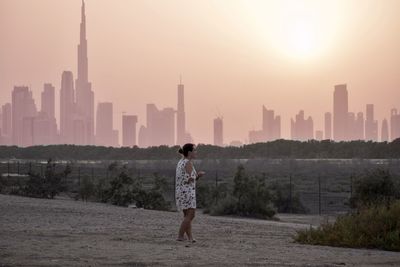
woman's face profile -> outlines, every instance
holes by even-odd
[[[193,150],[188,152],[188,156],[191,158],[196,158],[197,156],[197,149],[195,145],[193,148]]]

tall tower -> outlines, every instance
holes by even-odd
[[[331,140],[332,138],[332,114],[330,112],[326,112],[325,115],[325,133],[325,139]]]
[[[36,105],[32,95],[32,91],[28,87],[24,86],[15,86],[12,92],[12,144],[18,146],[28,146],[32,143],[28,141],[32,139],[32,131],[28,131],[28,128],[33,128],[31,127],[25,127],[26,131],[24,131],[24,121],[32,121],[32,119],[37,113]],[[26,126],[29,124],[26,122]]]
[[[366,107],[366,111],[365,130],[365,139],[367,140],[378,141],[378,124],[377,120],[374,119],[374,105],[372,104],[367,104]]]
[[[178,85],[178,92],[177,113],[177,137],[176,144],[182,146],[183,146],[186,140],[185,139],[185,120],[184,99],[184,86],[182,82],[180,77],[180,82]]]
[[[132,147],[136,145],[136,126],[138,119],[138,117],[134,115],[123,115],[122,120],[122,146],[125,147]]]
[[[75,95],[73,77],[73,73],[70,71],[64,71],[62,74],[60,94],[60,139],[61,143],[68,144],[72,144],[74,140],[73,139],[73,122],[75,114]]]
[[[80,42],[78,45],[78,73],[76,81],[76,101],[77,113],[83,118],[83,122],[85,130],[85,134],[82,141],[86,144],[94,144],[94,93],[91,88],[91,84],[88,80],[88,62],[87,49],[86,28],[86,24],[85,5],[84,0],[82,0],[81,16],[80,33]]]
[[[218,117],[214,119],[214,145],[217,146],[223,146],[223,119],[222,117]]]
[[[382,142],[386,142],[389,141],[389,130],[388,123],[387,119],[384,119],[382,123],[381,134],[381,140]]]
[[[333,105],[333,139],[336,141],[344,141],[348,140],[348,93],[346,84],[341,84],[339,85],[335,85]]]

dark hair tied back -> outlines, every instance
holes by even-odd
[[[191,151],[193,151],[194,145],[195,144],[189,143],[188,143],[183,146],[184,147],[179,148],[178,153],[179,153],[185,156],[186,157],[188,156],[188,152]]]

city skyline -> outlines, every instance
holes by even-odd
[[[191,73],[183,71],[175,72],[173,76],[166,78],[167,74],[158,75],[157,73],[154,74],[155,78],[163,81],[163,86],[154,86],[154,100],[149,98],[131,97],[132,101],[139,101],[141,104],[121,105],[118,99],[126,98],[122,92],[121,97],[117,94],[109,99],[102,96],[97,96],[100,90],[104,85],[97,86],[97,79],[93,78],[91,74],[95,64],[90,65],[90,72],[86,71],[88,67],[87,48],[89,51],[90,62],[98,60],[91,53],[91,46],[99,45],[99,42],[93,45],[93,41],[89,38],[89,44],[86,43],[85,33],[91,30],[86,31],[86,16],[84,16],[84,6],[82,6],[80,18],[81,20],[80,31],[78,43],[78,54],[81,54],[80,59],[71,66],[63,70],[71,70],[73,77],[77,80],[74,80],[77,99],[90,99],[93,92],[96,94],[96,100],[93,100],[93,108],[89,106],[89,110],[95,112],[95,107],[102,102],[112,102],[114,109],[114,126],[119,132],[121,145],[122,127],[122,112],[126,110],[126,114],[136,115],[138,117],[137,132],[142,125],[146,125],[146,112],[141,112],[140,109],[145,109],[148,104],[154,104],[158,107],[170,107],[177,106],[176,92],[174,88],[176,83],[165,83],[172,79],[176,81],[180,73],[183,73],[186,87],[185,96],[186,97],[184,118],[186,118],[186,129],[193,137],[195,143],[213,143],[212,119],[216,116],[216,111],[223,107],[222,114],[224,117],[224,140],[228,143],[234,140],[239,140],[245,143],[248,138],[248,131],[262,127],[262,121],[259,112],[259,108],[264,105],[279,114],[282,126],[282,138],[286,138],[290,137],[290,131],[287,130],[290,126],[290,119],[301,110],[312,117],[314,122],[314,130],[324,130],[324,116],[325,112],[333,112],[333,108],[330,108],[332,88],[335,84],[347,84],[348,90],[349,112],[362,111],[366,119],[366,105],[370,103],[374,104],[375,118],[378,122],[377,134],[381,135],[381,126],[383,119],[386,119],[389,125],[389,133],[391,132],[390,125],[390,113],[392,108],[399,108],[398,101],[393,101],[397,97],[392,97],[388,92],[384,105],[374,103],[375,98],[371,98],[373,94],[367,93],[360,95],[361,88],[354,86],[354,82],[350,83],[347,81],[352,81],[352,78],[343,79],[332,81],[324,94],[329,96],[322,99],[320,95],[304,90],[302,94],[304,98],[310,98],[317,97],[322,100],[316,102],[314,106],[307,106],[306,102],[302,102],[301,98],[295,106],[291,106],[289,98],[277,100],[272,97],[258,97],[258,102],[245,101],[249,96],[243,96],[243,102],[248,102],[252,103],[252,108],[242,108],[242,102],[237,103],[228,107],[224,104],[231,102],[223,98],[219,98],[220,104],[212,106],[213,99],[218,98],[220,92],[214,90],[212,95],[207,96],[210,100],[211,104],[204,101],[196,101],[193,98],[199,97],[198,87],[205,83],[196,83]],[[57,79],[43,77],[39,88],[36,86],[29,86],[36,104],[38,110],[43,106],[39,100],[44,84],[51,84],[56,88],[55,96],[57,100],[60,96],[61,72],[60,72]],[[12,87],[6,88],[3,83],[0,83],[2,95],[0,95],[1,105],[11,102],[11,92],[14,86],[19,86],[25,83],[14,81]],[[83,114],[92,119],[82,125],[89,125],[89,137],[94,130],[94,126],[91,126],[94,120],[89,111],[84,111]],[[393,88],[400,88],[398,79],[391,82]],[[379,98],[383,89],[376,88],[376,95],[377,103]],[[226,88],[230,88],[231,80],[221,87],[222,92]],[[271,90],[266,90],[270,93],[277,92],[282,89],[278,86]],[[67,40],[65,45],[73,48],[74,42]],[[3,1],[0,5],[6,7],[14,5],[7,4],[7,1]],[[199,120],[197,114],[203,114],[204,121]],[[58,118],[59,114],[57,114],[57,124],[60,128],[61,121]],[[237,124],[242,125],[240,132],[236,130]],[[96,5],[93,1],[90,8],[95,10]],[[247,90],[250,95],[252,84],[250,83]],[[95,83],[92,91],[89,80]],[[110,88],[110,91],[114,91],[119,92],[117,88]],[[109,68],[119,68],[119,65],[113,65]],[[56,102],[56,113],[58,113],[59,106]],[[99,25],[89,26],[92,30]],[[282,109],[287,106],[290,106],[287,111]],[[166,102],[160,101],[160,91],[161,97]],[[304,78],[297,76],[298,80],[302,80]],[[359,96],[370,96],[363,99]],[[116,83],[118,79],[110,79]],[[379,84],[379,79],[376,79],[375,83]],[[292,80],[297,80],[295,74]],[[6,67],[1,64],[3,70]],[[29,125],[28,120],[24,124]],[[314,76],[321,79],[319,75]],[[75,70],[78,64],[78,71]],[[183,82],[178,83],[183,86]],[[5,96],[4,92],[9,92]],[[78,95],[84,95],[79,98]],[[56,66],[57,62],[52,65]],[[305,87],[300,85],[299,88]],[[357,91],[358,95],[354,96]],[[62,65],[62,61],[58,64]],[[297,96],[294,92],[293,96]]]

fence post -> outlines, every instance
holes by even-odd
[[[17,174],[20,175],[20,163],[21,162],[17,161]]]
[[[219,195],[218,188],[218,171],[216,171],[215,182],[216,201],[216,206],[218,203],[218,193]]]
[[[319,209],[319,215],[321,215],[321,178],[319,174],[318,177],[318,193]]]
[[[43,177],[43,165],[44,164],[40,163],[41,171],[41,177]]]
[[[80,175],[80,165],[78,168],[78,181],[79,187],[81,182]]]
[[[289,206],[290,204],[289,209],[291,214],[292,212],[292,174],[290,174],[289,177],[289,186],[290,184],[289,191]]]
[[[32,163],[30,161],[29,166],[29,173],[33,172],[32,171]]]
[[[350,198],[352,198],[353,192],[353,174],[351,174],[350,179]]]
[[[7,169],[8,171],[7,170],[8,176],[9,178],[10,176],[10,163],[8,160],[7,165]]]

